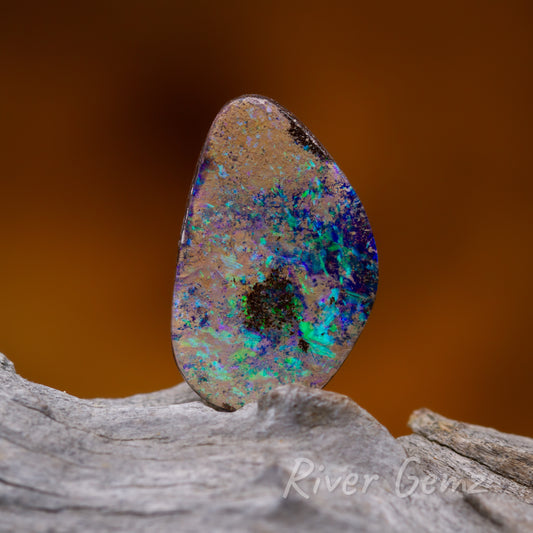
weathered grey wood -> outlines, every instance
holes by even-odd
[[[185,383],[168,390],[121,399],[84,400],[28,381],[17,375],[11,363],[0,353],[0,531],[329,531],[407,532],[420,531],[533,531],[531,468],[532,440],[450,421],[428,411],[417,411],[410,422],[415,433],[395,440],[384,427],[350,399],[339,394],[296,386],[280,387],[234,413],[216,411],[205,405]],[[290,483],[296,464],[313,469],[307,478]],[[441,490],[452,475],[458,487]]]
[[[515,435],[504,434],[493,429],[454,421],[425,409],[421,409],[414,412],[410,418],[409,425],[413,431],[429,440],[450,448],[459,454],[472,459],[484,465],[490,470],[529,488],[533,488],[533,440],[528,438]]]

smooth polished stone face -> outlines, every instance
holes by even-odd
[[[235,410],[276,385],[296,382],[315,387],[324,386],[349,354],[367,319],[374,300],[378,281],[378,267],[376,246],[366,214],[354,190],[335,162],[306,128],[296,118],[274,101],[260,96],[243,96],[227,104],[215,118],[200,156],[183,226],[174,292],[172,327],[173,348],[178,366],[188,384],[212,405]]]

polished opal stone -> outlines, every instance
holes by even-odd
[[[354,190],[335,162],[304,125],[276,102],[261,96],[243,96],[228,103],[215,118],[200,157],[191,190],[182,232],[174,293],[172,324],[173,349],[179,369],[190,386],[211,405],[231,410],[238,408],[275,386],[295,382],[314,387],[323,387],[339,368],[351,350],[367,319],[374,300],[378,281],[378,267],[376,246],[366,214]]]

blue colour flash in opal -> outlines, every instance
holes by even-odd
[[[280,384],[299,383],[314,387],[323,387],[339,368],[352,348],[366,322],[374,301],[378,282],[378,262],[375,241],[364,209],[352,186],[334,161],[303,124],[276,102],[261,96],[244,96],[227,103],[214,120],[199,160],[183,225],[174,292],[172,323],[173,349],[178,366],[186,381],[208,404],[232,411],[257,398],[264,392]]]

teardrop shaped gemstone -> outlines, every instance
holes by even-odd
[[[361,202],[347,179],[329,155],[303,124],[276,102],[261,96],[247,95],[227,103],[214,120],[199,159],[191,190],[182,232],[174,291],[172,326],[173,349],[179,369],[190,386],[211,405],[232,410],[258,398],[263,392],[280,384],[299,383],[313,387],[323,387],[340,367],[355,343],[370,313],[378,284],[378,261],[374,238]]]

